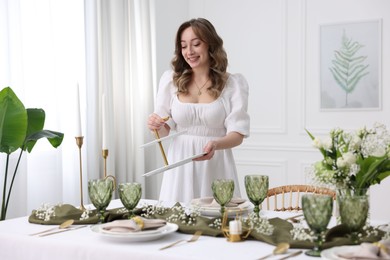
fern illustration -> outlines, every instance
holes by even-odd
[[[353,92],[360,80],[370,72],[366,71],[369,64],[365,65],[362,63],[366,60],[367,56],[356,56],[356,53],[365,46],[356,41],[352,41],[352,38],[348,38],[344,29],[342,37],[340,50],[335,50],[334,53],[335,58],[332,61],[333,66],[329,68],[337,84],[344,90],[346,94],[345,101],[345,105],[348,106],[348,94]]]

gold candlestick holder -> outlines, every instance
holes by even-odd
[[[252,230],[245,227],[242,227],[242,215],[239,211],[237,214],[234,220],[239,221],[240,225],[240,229],[236,231],[239,231],[237,232],[231,232],[230,227],[228,223],[228,210],[226,210],[223,216],[221,229],[223,234],[227,239],[230,242],[239,242],[243,241],[248,237]]]
[[[108,177],[107,176],[107,158],[109,153],[108,149],[104,149],[102,150],[102,154],[104,161],[104,178]]]
[[[80,179],[80,208],[83,212],[84,211],[86,210],[83,204],[83,190],[82,173],[82,155],[81,150],[83,143],[83,136],[78,136],[80,137],[75,137],[77,146],[78,146],[79,150],[79,155]]]

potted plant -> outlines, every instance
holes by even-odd
[[[26,109],[22,103],[10,87],[6,87],[0,91],[0,152],[6,154],[6,158],[4,178],[2,193],[2,199],[0,217],[0,221],[5,220],[12,189],[21,158],[24,151],[31,152],[38,139],[47,138],[51,145],[56,148],[61,145],[64,135],[65,134],[49,130],[43,130],[45,119],[45,113],[43,109],[33,108]],[[19,156],[13,172],[12,179],[8,187],[9,160],[12,153],[18,150],[20,150]]]

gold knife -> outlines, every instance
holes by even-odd
[[[62,230],[54,231],[56,232],[47,233],[39,235],[37,236],[42,237],[51,235],[65,232],[73,230],[76,230],[82,228],[87,227],[87,225],[82,225],[84,226],[79,226],[74,228],[70,228]]]
[[[282,260],[287,259],[291,257],[294,257],[300,255],[302,252],[302,250],[301,250],[294,252],[286,256],[279,259],[277,260]]]

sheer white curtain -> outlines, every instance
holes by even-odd
[[[107,160],[107,175],[114,175],[119,183],[123,182],[136,181],[144,184],[144,179],[141,175],[145,172],[144,150],[139,148],[150,134],[146,127],[147,115],[152,111],[153,101],[153,64],[151,40],[152,30],[149,1],[141,0],[118,0],[114,1],[104,0],[86,0],[86,31],[88,32],[86,40],[87,58],[87,87],[88,103],[92,111],[101,107],[101,96],[106,95],[108,120],[108,138],[107,142],[109,153]],[[102,164],[101,149],[99,137],[99,132],[101,128],[101,118],[91,118],[87,117],[87,141],[93,145],[88,146],[88,165],[90,177],[97,177],[99,173],[97,166]]]
[[[43,108],[46,113],[45,129],[56,130],[64,133],[65,137],[62,145],[57,149],[52,148],[46,140],[39,140],[31,154],[24,154],[20,168],[16,178],[10,201],[7,218],[28,214],[32,209],[38,207],[43,203],[52,203],[67,202],[68,192],[75,193],[79,190],[77,186],[68,189],[64,188],[68,178],[77,181],[77,151],[74,139],[75,92],[77,81],[82,87],[84,82],[84,25],[83,3],[77,0],[0,0],[0,39],[0,50],[1,54],[0,65],[0,87],[10,86],[18,96],[27,108]],[[0,169],[0,184],[4,181],[5,156],[1,154]],[[17,160],[15,151],[12,157],[13,164]],[[79,200],[69,202],[78,204]]]
[[[84,0],[0,0],[0,88],[10,85],[26,107],[42,107],[46,112],[45,129],[56,130],[64,133],[65,137],[61,146],[57,149],[52,148],[46,140],[40,140],[31,153],[23,155],[12,193],[7,218],[26,215],[43,203],[69,203],[76,206],[80,205],[79,166],[78,149],[75,142],[76,108],[76,84],[80,85],[80,95],[82,126],[84,141],[82,148],[83,182],[84,203],[88,203],[87,186],[87,179],[97,178],[103,175],[101,108],[101,97],[103,93],[107,96],[107,105],[109,138],[108,174],[114,175],[119,182],[136,181],[143,183],[142,174],[145,168],[144,151],[138,147],[150,137],[145,121],[152,109],[153,99],[153,61],[152,57],[150,11],[149,1],[135,0]],[[0,154],[0,187],[3,187],[5,160],[5,156]],[[16,163],[16,152],[11,161]]]

